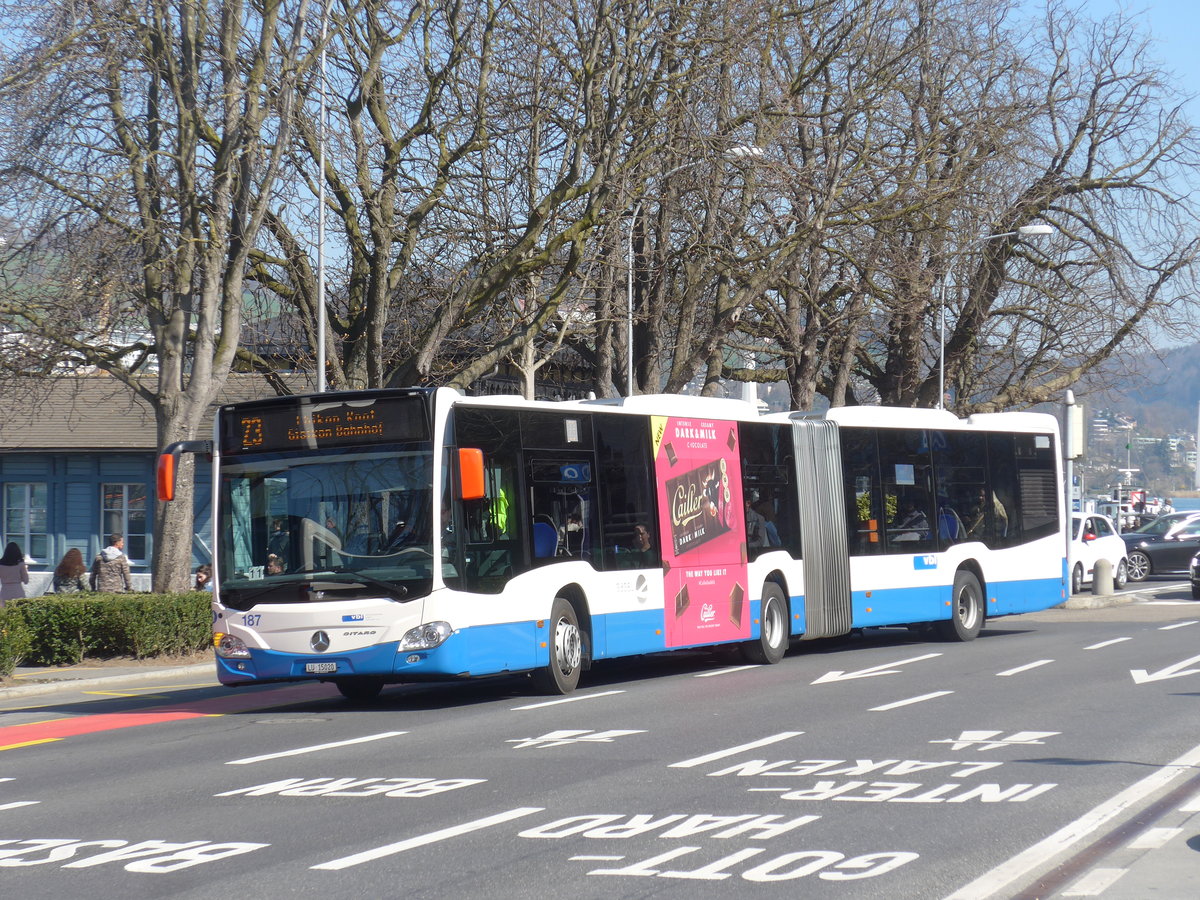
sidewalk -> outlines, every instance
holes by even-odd
[[[17,667],[12,678],[0,684],[0,701],[22,697],[41,695],[67,690],[87,690],[166,679],[187,678],[217,685],[215,662],[211,661],[189,665],[157,664],[152,660],[130,662],[126,665],[93,662],[87,660],[75,666]]]

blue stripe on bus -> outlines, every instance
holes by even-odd
[[[341,653],[295,654],[253,649],[249,660],[216,659],[219,679],[224,684],[242,684],[256,681],[301,680],[359,675],[392,678],[399,681],[525,671],[548,664],[549,621],[540,630],[534,621],[478,626],[459,630],[435,650],[399,652],[396,642]],[[854,591],[852,597],[852,627],[858,628],[947,619],[950,615],[950,585],[907,588]],[[660,608],[592,616],[593,659],[603,659],[676,649],[665,647],[664,611]],[[987,616],[997,616],[1045,609],[1063,601],[1064,581],[1056,578],[988,582]],[[797,637],[805,632],[804,596],[791,597],[790,632]],[[751,619],[750,640],[761,634],[761,600],[753,599],[746,610]],[[338,669],[332,673],[305,673],[305,664],[334,662]]]
[[[869,591],[854,591],[852,595],[852,627],[872,627],[948,619],[951,614],[951,584],[893,589],[873,589]],[[1063,582],[1058,578],[988,581],[986,588],[986,615],[990,617],[1042,610],[1063,602]]]

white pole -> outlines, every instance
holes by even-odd
[[[316,391],[322,394],[326,389],[326,348],[325,344],[327,320],[325,302],[325,263],[324,259],[325,225],[325,180],[324,176],[326,133],[326,49],[328,17],[332,0],[326,0],[322,8],[320,39],[320,91],[318,158],[318,210],[317,265],[318,272],[317,295],[317,368]]]
[[[940,295],[940,324],[939,347],[939,388],[936,409],[944,409],[945,383],[945,333],[946,311],[946,281],[948,273],[942,277]]]
[[[626,397],[633,397],[634,387],[634,365],[633,361],[634,347],[633,319],[634,299],[634,266],[633,233],[642,204],[640,200],[635,205],[631,214],[627,238],[627,318],[626,340],[627,346]]]

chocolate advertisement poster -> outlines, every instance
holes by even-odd
[[[666,646],[673,647],[750,637],[750,618],[746,613],[746,572],[744,511],[741,486],[740,449],[736,423],[690,418],[654,417],[652,433],[665,575],[664,593],[668,601],[664,611]]]

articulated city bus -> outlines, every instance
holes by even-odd
[[[179,453],[210,451],[214,470],[214,641],[220,680],[227,685],[306,680],[332,681],[347,698],[370,698],[389,683],[525,672],[546,693],[569,693],[594,660],[721,644],[739,644],[752,662],[778,663],[792,641],[833,636],[867,627],[905,625],[951,640],[971,641],[988,618],[1047,608],[1066,599],[1065,521],[1057,420],[1045,414],[1005,413],[958,418],[948,411],[863,407],[761,416],[743,401],[677,396],[642,396],[620,400],[536,402],[514,397],[469,397],[443,388],[364,391],[274,398],[220,408],[213,441],[172,444],[160,457],[159,497],[170,498]]]

